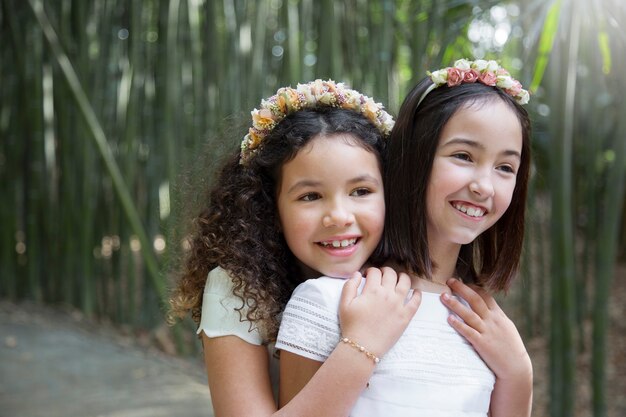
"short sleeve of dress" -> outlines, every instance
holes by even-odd
[[[233,335],[238,337],[249,343],[256,345],[261,345],[265,342],[258,328],[251,328],[251,323],[246,320],[241,320],[240,312],[236,310],[242,307],[243,301],[233,294],[233,286],[231,278],[224,269],[218,267],[209,272],[203,296],[203,300],[200,325],[197,330],[197,334],[203,332],[210,338],[215,337]],[[245,306],[241,312],[245,318],[247,309]]]
[[[287,351],[317,361],[325,361],[339,342],[340,336],[338,309],[341,294],[345,280],[334,278],[323,277],[309,280],[299,285],[294,291],[283,314],[275,348]]]

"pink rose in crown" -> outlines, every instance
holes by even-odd
[[[478,80],[482,83],[489,86],[495,86],[496,84],[497,78],[495,73],[488,71],[481,73]]]
[[[466,70],[463,74],[463,82],[468,83],[475,83],[478,79],[480,75],[480,73],[473,69],[469,69],[471,70]]]
[[[522,86],[520,82],[516,80],[513,81],[513,86],[505,90],[510,95],[515,97],[516,96],[521,92],[522,88]]]
[[[447,85],[450,87],[457,86],[461,84],[463,80],[463,71],[457,68],[450,67],[452,68],[448,68],[447,73],[448,77],[447,78]]]

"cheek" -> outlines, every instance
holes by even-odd
[[[370,201],[366,206],[356,209],[354,213],[359,217],[361,222],[368,226],[370,233],[374,233],[378,231],[382,232],[382,228],[384,227],[385,215],[385,206],[384,197],[381,193],[381,197],[374,201]]]
[[[372,224],[375,226],[374,227],[373,233],[381,237],[383,232],[385,219],[385,206],[384,201],[382,198],[373,214]]]
[[[502,215],[509,207],[514,193],[515,187],[515,182],[511,183],[507,183],[502,185],[497,195],[497,201],[496,201],[498,212]]]
[[[433,169],[431,173],[427,191],[427,198],[431,196],[435,197],[456,192],[465,186],[472,174],[469,170],[452,163],[439,162],[433,166]]]
[[[286,238],[289,240],[294,238],[306,231],[310,222],[306,217],[298,216],[297,214],[291,213],[292,214],[283,217],[281,221],[281,225]]]

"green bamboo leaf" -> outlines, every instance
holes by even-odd
[[[609,40],[609,37],[606,31],[603,30],[598,33],[598,40],[599,50],[602,56],[603,63],[602,70],[604,74],[609,74],[611,71],[611,52]]]
[[[557,0],[548,10],[544,23],[538,49],[538,56],[535,63],[535,67],[533,73],[533,77],[530,86],[530,91],[532,92],[536,91],[542,80],[551,54],[559,23],[559,19],[561,11],[561,0]]]

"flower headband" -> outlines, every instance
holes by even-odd
[[[305,84],[298,84],[296,89],[289,87],[280,88],[274,95],[267,99],[261,101],[260,109],[254,109],[251,113],[253,122],[249,132],[245,135],[241,144],[240,163],[244,165],[254,156],[265,137],[275,128],[277,124],[289,114],[306,109],[313,109],[321,107],[334,107],[351,110],[360,113],[373,123],[385,137],[389,135],[394,124],[394,120],[384,109],[383,105],[364,95],[355,90],[349,89],[342,83],[336,83],[331,80],[322,80],[318,79]]]
[[[529,102],[529,95],[528,91],[523,89],[521,83],[510,76],[509,72],[503,68],[495,61],[478,60],[472,61],[465,59],[460,59],[455,62],[453,67],[448,67],[432,72],[426,72],[433,83],[421,96],[418,105],[423,101],[427,94],[436,88],[445,84],[450,87],[458,86],[463,83],[472,83],[479,82],[488,86],[494,86],[500,88],[515,99],[521,106]]]

